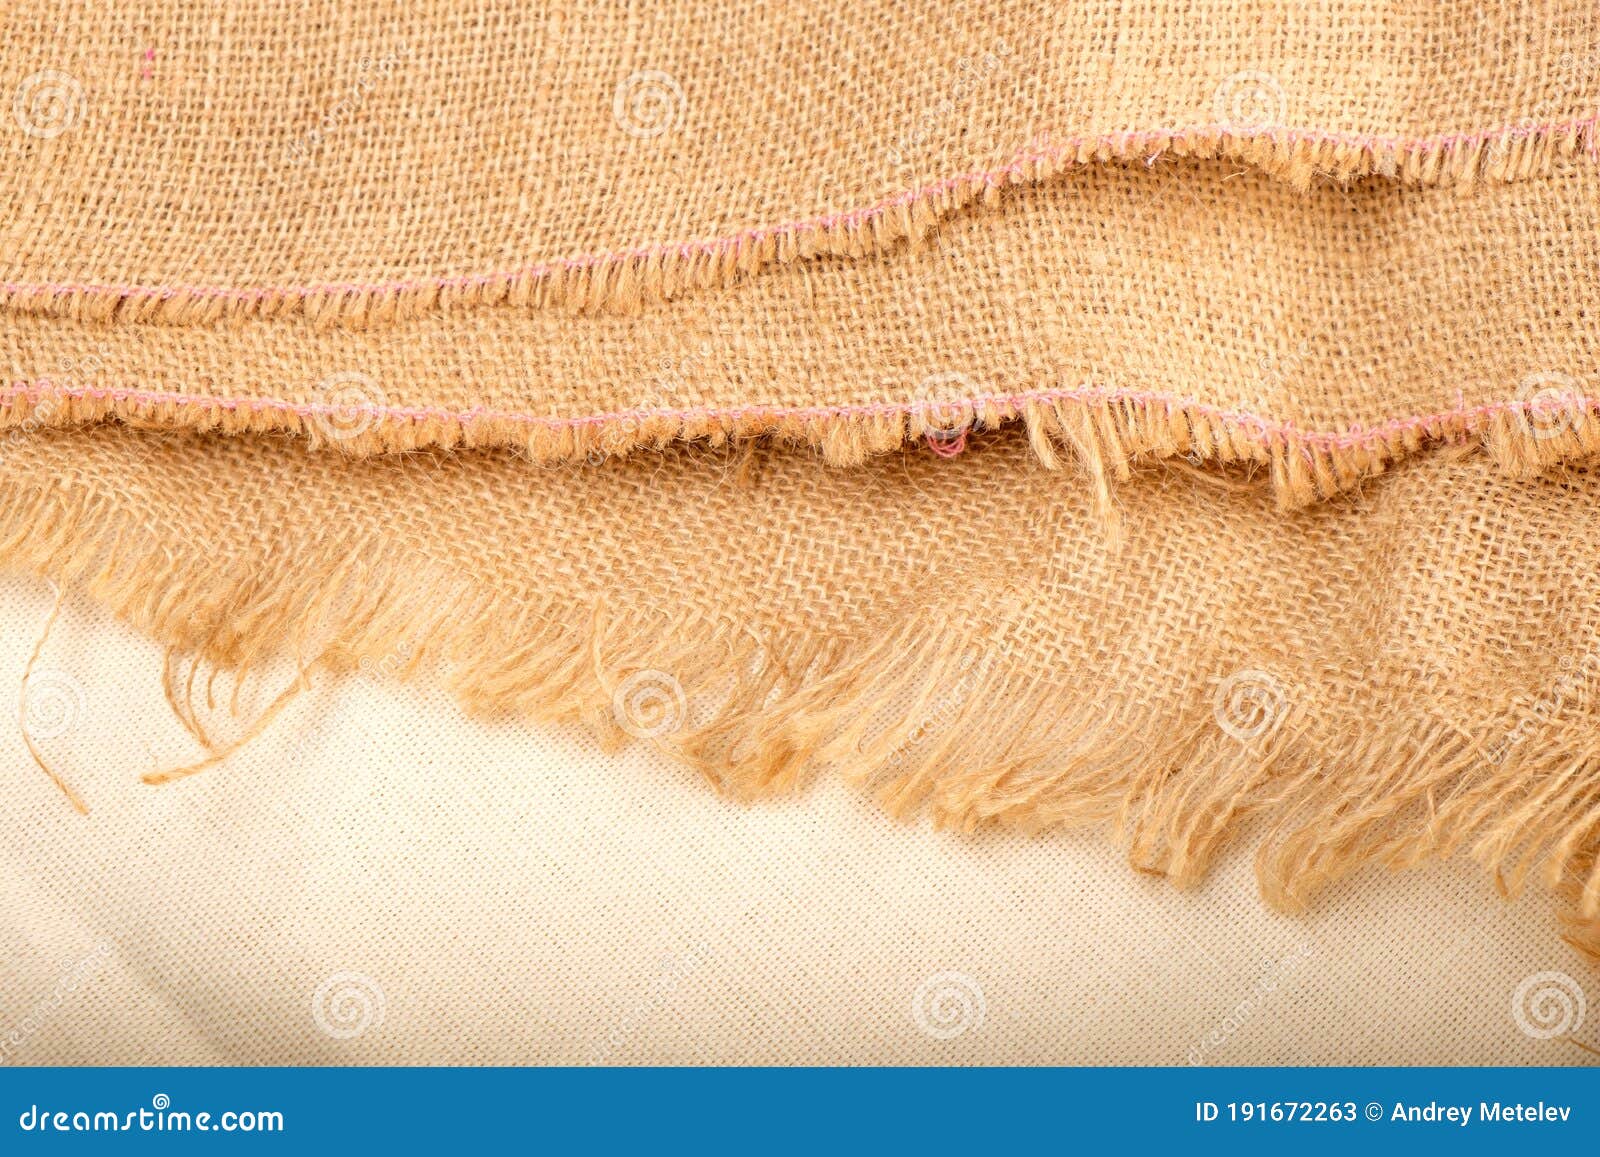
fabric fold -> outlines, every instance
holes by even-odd
[[[1436,11],[1349,0],[1314,7],[1271,0],[1140,0],[1136,3],[861,6],[830,0],[797,8],[719,0],[680,0],[644,6],[568,2],[531,11],[499,0],[426,4],[317,2],[288,17],[271,3],[89,6],[54,0],[9,12],[1,29],[14,49],[0,78],[15,113],[0,195],[12,210],[0,239],[0,298],[10,307],[93,317],[121,311],[182,321],[225,315],[375,318],[488,301],[629,305],[642,291],[721,281],[800,254],[875,252],[1002,188],[1108,159],[1157,163],[1167,156],[1224,157],[1306,185],[1372,175],[1431,186],[1522,179],[1594,152],[1600,96],[1600,19],[1585,0],[1477,0]]]
[[[0,310],[0,425],[22,430],[100,419],[227,432],[291,432],[351,454],[462,446],[510,446],[539,461],[588,460],[683,439],[717,442],[767,436],[814,446],[830,464],[848,465],[926,438],[954,444],[966,430],[1025,422],[1045,462],[1073,461],[1110,480],[1151,456],[1256,466],[1290,508],[1346,491],[1405,456],[1459,441],[1482,443],[1507,470],[1522,477],[1600,450],[1592,316],[1600,316],[1600,292],[1585,271],[1600,266],[1600,245],[1590,224],[1600,197],[1600,166],[1581,161],[1542,178],[1462,193],[1376,181],[1303,193],[1215,162],[1182,162],[1153,170],[1100,166],[1009,197],[993,208],[945,222],[925,244],[868,261],[808,260],[622,317],[501,306],[438,312],[358,329],[282,317],[190,325],[79,321]]]

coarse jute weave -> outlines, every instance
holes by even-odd
[[[1513,888],[1534,876],[1563,894],[1575,941],[1600,945],[1599,589],[1581,548],[1600,524],[1587,462],[1600,448],[1595,384],[1600,16],[1589,3],[1122,3],[860,6],[723,3],[524,7],[477,1],[444,5],[33,6],[8,14],[1,84],[13,91],[0,244],[2,557],[97,596],[172,647],[171,700],[210,754],[154,782],[222,763],[230,749],[197,710],[203,665],[247,674],[288,653],[310,671],[367,665],[401,673],[439,665],[470,708],[584,717],[605,733],[662,743],[737,794],[791,788],[822,767],[862,776],[899,808],[926,804],[953,823],[1112,824],[1140,866],[1191,881],[1249,816],[1262,820],[1261,882],[1269,898],[1293,906],[1354,865],[1469,851]]]

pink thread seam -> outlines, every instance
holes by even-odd
[[[1589,117],[1417,138],[1403,138],[1301,129],[1277,129],[1247,133],[1230,132],[1225,126],[1196,126],[1186,129],[1129,130],[1092,137],[1071,137],[1062,144],[1022,151],[1003,167],[960,174],[892,195],[863,208],[768,226],[753,227],[718,238],[664,243],[546,261],[508,271],[427,279],[247,288],[211,286],[146,286],[99,283],[0,283],[0,292],[8,295],[38,293],[59,296],[108,293],[121,297],[167,299],[177,296],[256,302],[271,298],[304,299],[330,295],[391,294],[500,286],[565,272],[577,272],[622,262],[672,257],[721,256],[776,239],[821,230],[858,227],[896,210],[911,208],[961,188],[978,185],[991,188],[1026,179],[1028,166],[1106,150],[1140,156],[1150,165],[1169,148],[1192,136],[1216,136],[1244,142],[1262,141],[1278,145],[1329,145],[1361,150],[1416,154],[1509,138],[1587,134],[1589,155],[1600,152],[1600,115]]]
[[[1600,398],[1577,397],[1485,403],[1390,420],[1377,426],[1353,425],[1343,432],[1302,431],[1291,422],[1209,405],[1179,395],[1087,387],[984,396],[935,402],[881,403],[812,407],[792,407],[758,404],[745,407],[637,410],[565,418],[480,407],[459,410],[367,404],[294,403],[262,398],[213,397],[115,388],[58,386],[44,380],[34,383],[15,383],[0,390],[0,405],[56,399],[117,402],[143,406],[178,406],[294,416],[301,419],[358,416],[377,420],[438,421],[462,424],[499,421],[557,431],[609,425],[622,426],[665,420],[683,425],[706,422],[732,425],[753,419],[769,422],[903,417],[945,413],[954,408],[1009,411],[1012,417],[1033,405],[1072,402],[1091,404],[1133,404],[1193,415],[1241,430],[1254,430],[1263,443],[1292,443],[1326,449],[1364,450],[1397,436],[1431,433],[1453,425],[1469,425],[1497,415],[1586,412],[1600,410]]]

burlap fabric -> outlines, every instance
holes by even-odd
[[[1593,682],[1600,677],[1598,580],[1572,547],[1597,530],[1594,480],[1513,481],[1469,449],[1417,459],[1359,497],[1281,514],[1265,490],[1189,467],[1152,467],[1121,489],[1125,541],[1110,542],[1091,495],[1075,478],[1039,469],[1020,434],[985,435],[955,463],[914,451],[872,470],[828,471],[790,451],[674,449],[594,466],[538,468],[499,452],[346,459],[275,440],[141,434],[102,427],[34,436],[5,459],[6,555],[93,594],[182,651],[246,670],[287,649],[308,667],[364,665],[397,674],[437,664],[470,707],[582,717],[616,740],[632,735],[668,746],[736,794],[792,787],[820,766],[865,776],[898,808],[924,804],[962,826],[994,818],[1035,826],[1079,820],[1119,826],[1138,865],[1190,881],[1249,814],[1267,820],[1259,868],[1268,897],[1293,906],[1331,877],[1374,857],[1399,864],[1458,848],[1478,854],[1513,887],[1530,871],[1567,892],[1582,892],[1591,935],[1596,798]],[[179,704],[198,698],[178,672]]]
[[[1093,444],[1092,458],[1117,467],[1142,450],[1268,462],[1285,496],[1300,501],[1336,488],[1442,435],[1488,434],[1504,463],[1589,452],[1600,440],[1586,407],[1597,339],[1578,319],[1600,313],[1600,292],[1586,272],[1600,264],[1600,242],[1589,225],[1600,188],[1600,168],[1584,160],[1544,177],[1462,193],[1375,181],[1300,194],[1264,176],[1219,162],[1083,168],[942,225],[936,243],[874,261],[801,261],[625,317],[499,307],[434,312],[413,321],[354,329],[259,317],[202,326],[110,325],[12,313],[0,317],[0,338],[11,372],[4,403],[14,422],[69,421],[114,414],[169,424],[302,431],[349,452],[460,444],[519,446],[541,460],[605,453],[686,436],[775,433],[817,444],[832,462],[856,462],[923,430],[1025,415],[1043,438]]]
[[[927,228],[936,214],[995,188],[1089,160],[1223,152],[1309,181],[1317,171],[1382,172],[1429,183],[1522,175],[1589,148],[1600,100],[1600,16],[1583,0],[1477,0],[1445,9],[1352,1],[1307,5],[1268,0],[1108,0],[1060,5],[1021,2],[876,6],[672,0],[647,5],[583,4],[313,4],[288,15],[275,3],[87,5],[61,0],[8,13],[6,76],[33,136],[13,142],[2,186],[10,207],[2,274],[12,304],[80,313],[126,306],[181,319],[233,311],[384,317],[389,310],[561,297],[628,300],[656,281],[716,280],[797,249],[856,250]]]
[[[1470,850],[1515,888],[1531,873],[1565,894],[1577,940],[1600,939],[1600,821],[1591,684],[1600,671],[1594,582],[1579,552],[1594,506],[1583,461],[1600,447],[1592,385],[1600,21],[1590,5],[1485,3],[1420,14],[1379,5],[1117,4],[907,9],[719,5],[520,11],[481,3],[288,13],[270,4],[142,11],[36,7],[8,16],[14,127],[0,181],[13,211],[0,252],[0,345],[5,351],[4,558],[93,593],[173,647],[172,702],[213,755],[151,778],[167,784],[228,755],[195,707],[199,665],[248,672],[287,652],[311,671],[377,664],[401,674],[437,662],[470,707],[570,716],[666,746],[738,794],[789,788],[834,767],[957,823],[1109,823],[1129,841],[1135,863],[1190,881],[1250,814],[1263,818],[1262,886],[1290,906],[1354,864]]]

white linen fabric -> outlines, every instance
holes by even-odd
[[[1544,897],[1503,904],[1471,864],[1356,874],[1300,918],[1264,908],[1243,849],[1192,894],[1131,871],[1111,842],[1093,834],[954,833],[895,821],[853,787],[827,776],[798,798],[736,806],[641,744],[609,757],[576,730],[467,720],[442,691],[398,684],[382,672],[316,684],[228,761],[171,787],[143,786],[140,773],[192,761],[199,752],[162,697],[160,649],[71,596],[40,654],[25,697],[40,751],[84,793],[93,813],[78,817],[28,757],[15,721],[0,728],[7,799],[0,856],[0,1061],[9,1064],[864,1064],[1591,1064],[1600,1059],[1600,982],[1587,960],[1555,938]],[[43,584],[8,578],[0,588],[0,685],[16,689],[53,601]]]

